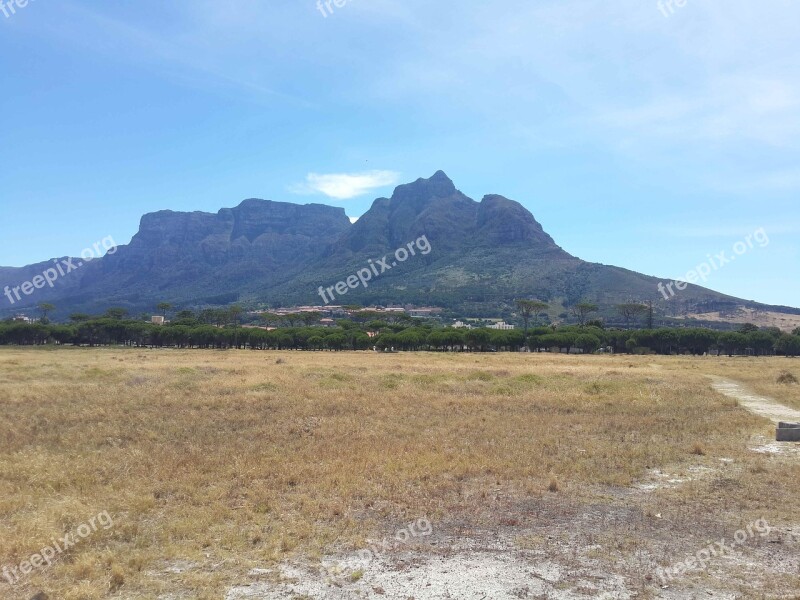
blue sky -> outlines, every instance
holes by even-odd
[[[15,266],[73,254],[110,234],[120,244],[130,240],[143,213],[162,209],[215,211],[251,197],[342,206],[354,217],[366,211],[375,197],[391,194],[393,185],[444,169],[462,191],[479,200],[484,194],[499,193],[525,204],[563,248],[582,258],[665,277],[678,277],[762,227],[771,240],[710,275],[707,287],[762,302],[800,306],[800,83],[799,4],[784,0],[767,3],[687,1],[682,8],[648,0],[459,2],[351,0],[324,17],[314,0],[140,1],[32,0],[7,18],[0,12],[0,234],[0,265]]]

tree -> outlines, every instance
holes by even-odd
[[[297,322],[301,319],[301,314],[297,313],[291,313],[283,316],[284,321],[289,324],[290,327],[294,327]]]
[[[379,335],[375,340],[375,346],[379,349],[383,350],[395,347],[396,341],[396,334],[387,332]]]
[[[167,313],[172,307],[171,304],[167,302],[161,302],[157,304],[157,310],[161,312],[166,321]]]
[[[45,324],[49,322],[48,318],[48,314],[57,308],[53,304],[49,303],[41,303],[37,306],[41,314],[41,321]]]
[[[174,316],[174,320],[175,324],[195,326],[198,322],[196,316],[192,310],[181,310]]]
[[[527,339],[528,328],[531,317],[537,315],[548,308],[548,304],[536,300],[518,299],[515,303],[524,324],[524,339]]]
[[[625,321],[626,328],[628,327],[631,321],[644,314],[648,311],[648,305],[632,302],[630,303],[626,303],[620,304],[615,307],[618,313],[622,316]]]
[[[284,319],[280,316],[270,312],[266,312],[259,315],[259,318],[267,328],[271,326],[278,327]]]
[[[306,327],[310,326],[314,323],[319,322],[322,316],[320,312],[304,312],[300,314],[300,318],[302,322]]]
[[[228,312],[230,318],[233,322],[234,326],[238,326],[239,322],[239,318],[243,311],[241,307],[237,305],[232,305],[234,306],[229,307]]]
[[[426,341],[426,334],[415,328],[410,328],[398,334],[396,338],[397,342],[401,349],[415,351]]]
[[[747,338],[744,334],[736,332],[726,332],[719,335],[718,343],[722,351],[730,357],[739,352],[743,352],[747,347],[748,342]]]
[[[388,328],[389,324],[385,321],[379,320],[373,320],[366,323],[366,327],[370,330],[379,332],[387,328]]]
[[[320,350],[324,345],[324,338],[318,335],[308,337],[307,343],[309,348],[313,350]]]
[[[708,353],[711,346],[716,344],[718,339],[717,333],[707,329],[697,328],[681,329],[679,334],[679,343],[681,347],[695,355],[700,355]]]
[[[122,320],[128,316],[129,312],[127,309],[118,307],[114,307],[107,309],[106,314],[105,312],[106,317],[117,320]]]
[[[766,355],[771,354],[774,348],[775,342],[774,338],[769,333],[760,331],[755,331],[747,334],[748,345],[755,351],[756,355]]]
[[[587,316],[592,313],[597,312],[598,308],[597,305],[587,301],[581,301],[572,307],[573,316],[574,314],[578,318],[581,325],[585,324]]]
[[[775,343],[775,350],[782,355],[794,357],[800,354],[800,336],[786,334],[784,333],[779,337]]]
[[[751,323],[747,323],[740,326],[738,330],[739,333],[748,334],[753,333],[759,331],[759,327]]]
[[[465,343],[474,350],[485,351],[485,347],[488,345],[490,338],[490,330],[483,328],[481,329],[475,329],[467,331],[464,335]]]
[[[601,341],[597,336],[589,334],[578,334],[575,338],[574,345],[579,348],[585,353],[593,353],[600,347]]]

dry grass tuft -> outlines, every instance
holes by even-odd
[[[547,488],[549,492],[556,493],[560,491],[561,489],[560,485],[556,477],[551,477]]]
[[[697,442],[693,445],[692,450],[692,454],[698,456],[706,456],[707,453],[705,448],[701,443]]]
[[[109,588],[112,593],[117,591],[124,585],[125,581],[125,574],[123,569],[119,566],[114,566],[111,572],[110,583]]]
[[[778,384],[787,384],[785,385],[793,384],[797,384],[798,382],[797,378],[789,371],[783,370],[779,374],[776,380]]]

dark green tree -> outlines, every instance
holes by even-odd
[[[581,325],[584,325],[589,314],[597,312],[598,308],[596,304],[586,301],[581,301],[571,308],[573,315],[577,317]]]
[[[632,302],[626,303],[616,305],[616,310],[625,321],[626,328],[630,326],[631,321],[635,321],[639,317],[647,313],[648,309],[648,305]]]
[[[526,340],[527,336],[530,320],[537,315],[548,308],[548,304],[535,300],[521,299],[517,299],[515,303],[520,316],[523,320],[524,328],[523,335]]]
[[[129,315],[129,311],[127,309],[119,307],[114,307],[107,309],[105,315],[109,318],[117,320],[123,320]]]
[[[172,307],[171,304],[167,302],[161,302],[157,304],[157,310],[161,312],[166,321],[167,313]]]
[[[41,315],[41,323],[45,324],[49,323],[48,314],[57,308],[53,304],[44,302],[37,305]]]

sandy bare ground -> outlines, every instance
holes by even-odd
[[[774,399],[754,394],[741,384],[731,380],[719,377],[713,377],[712,387],[719,392],[738,400],[743,407],[757,415],[770,419],[775,423],[782,422],[800,422],[800,411],[790,408],[779,403]]]
[[[522,506],[496,508],[513,511],[520,519],[520,523],[495,529],[458,527],[455,523],[435,524],[433,535],[364,560],[356,554],[329,555],[318,562],[288,561],[275,569],[252,570],[247,580],[229,590],[224,600],[287,600],[381,598],[396,600],[511,600],[525,598],[541,600],[616,599],[679,599],[702,598],[788,600],[795,598],[785,580],[773,588],[772,582],[796,575],[800,565],[800,528],[776,529],[767,537],[754,539],[739,553],[714,561],[706,570],[663,584],[657,576],[657,563],[665,557],[683,558],[691,551],[704,547],[710,539],[722,539],[733,534],[720,529],[718,524],[701,516],[688,521],[677,514],[655,514],[646,508],[653,499],[641,490],[616,490],[617,496],[604,503],[582,505],[552,497]]]

